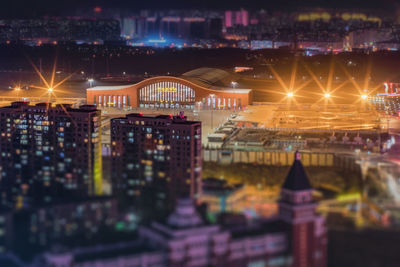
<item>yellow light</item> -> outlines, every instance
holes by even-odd
[[[326,98],[330,98],[331,96],[331,94],[329,93],[325,93],[324,96]]]
[[[287,96],[291,98],[292,97],[294,96],[293,92],[289,92],[288,91]]]
[[[48,92],[50,93],[53,92],[53,88],[49,87],[51,88],[48,88]]]
[[[18,91],[22,88],[19,87],[15,87],[15,90]]]
[[[362,97],[361,98],[364,100],[368,98],[369,97],[365,94],[364,94],[360,96]]]

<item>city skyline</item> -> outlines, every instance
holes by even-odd
[[[0,10],[0,267],[23,267],[109,266],[118,267],[200,267],[207,266],[266,267],[356,267],[397,266],[400,258],[397,248],[400,241],[400,74],[400,2],[394,0],[378,1],[269,1],[151,0],[143,2],[92,0],[29,1],[15,0]]]

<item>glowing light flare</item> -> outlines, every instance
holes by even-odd
[[[369,83],[370,79],[371,71],[372,64],[371,57],[368,57],[368,62],[366,71],[365,75],[364,84],[364,88],[367,89],[369,88]]]
[[[29,57],[27,57],[28,60],[34,69],[36,73],[37,73],[41,80],[45,85],[45,86],[50,87],[49,83],[47,81],[39,70]]]
[[[335,64],[334,59],[332,56],[330,64],[328,77],[327,84],[327,89],[328,91],[331,90],[332,83],[334,70],[335,68]]]
[[[368,97],[368,95],[364,94],[362,94],[361,97],[361,99],[366,100]]]
[[[291,98],[295,96],[294,95],[293,92],[288,92],[287,95],[287,97]]]
[[[281,77],[280,76],[275,70],[272,66],[268,65],[269,70],[270,69],[274,76],[277,80],[278,82],[281,86],[283,88],[286,90],[288,90],[288,88]]]
[[[292,90],[293,90],[295,83],[297,69],[298,63],[298,59],[296,58],[293,63],[293,66],[290,80],[289,89]]]
[[[326,93],[325,92],[324,97],[328,99],[329,97],[330,99],[331,95],[330,93]]]
[[[360,87],[357,83],[352,77],[346,68],[341,64],[338,65],[340,66],[347,77],[348,79],[359,92],[361,92],[362,91]]]
[[[57,53],[55,59],[53,66],[51,76],[50,83],[51,84],[47,87],[52,88],[54,87],[54,83],[56,71],[57,64],[58,58]]]
[[[312,78],[317,85],[321,90],[325,90],[324,86],[321,83],[317,77],[309,67],[307,64],[304,64],[305,68]]]

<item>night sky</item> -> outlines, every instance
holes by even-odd
[[[288,10],[300,7],[315,7],[338,8],[376,8],[389,10],[393,10],[393,8],[400,7],[400,0],[302,0],[304,1],[296,0],[262,0],[264,1],[256,0],[143,0],[139,1],[135,0],[35,0],[0,0],[2,4],[0,6],[0,18],[6,18],[17,17],[21,18],[28,17],[37,17],[47,15],[53,16],[62,15],[75,11],[77,9],[89,9],[96,6],[122,8],[137,10],[145,8],[152,9],[187,8],[206,8],[215,9],[250,8],[257,8]]]

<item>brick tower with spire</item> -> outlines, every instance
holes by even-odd
[[[292,267],[325,267],[327,256],[326,252],[327,246],[327,238],[325,222],[324,218],[316,214],[317,203],[313,199],[312,195],[313,189],[306,174],[301,161],[300,153],[296,151],[294,162],[281,189],[281,198],[279,202],[279,215],[287,227],[290,243],[289,247],[292,257]]]

